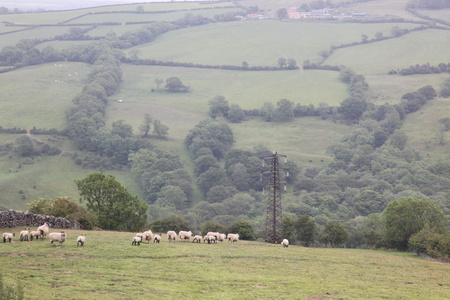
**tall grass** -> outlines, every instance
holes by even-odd
[[[150,298],[167,299],[181,298],[186,299],[271,299],[276,298],[299,299],[445,299],[450,293],[448,274],[450,270],[450,265],[415,258],[412,254],[398,256],[395,252],[309,248],[294,246],[283,248],[279,245],[243,241],[233,244],[196,244],[189,242],[168,243],[164,234],[161,244],[143,243],[139,246],[130,246],[134,233],[118,232],[87,232],[85,247],[76,247],[76,237],[83,231],[67,230],[68,238],[62,246],[50,246],[50,241],[19,242],[17,237],[13,242],[0,245],[0,261],[6,273],[4,279],[8,283],[13,283],[17,278],[23,285],[28,299],[146,299]],[[18,233],[20,228],[12,229]]]

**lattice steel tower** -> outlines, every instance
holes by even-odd
[[[262,180],[262,175],[269,173],[270,175],[270,180],[264,187],[268,186],[269,192],[267,205],[266,228],[266,242],[273,243],[279,243],[282,239],[282,227],[281,223],[282,219],[281,188],[280,175],[280,170],[286,171],[286,176],[289,177],[289,172],[287,168],[280,168],[278,160],[279,157],[284,157],[284,163],[287,163],[286,155],[280,154],[274,151],[272,154],[263,158],[263,167],[266,160],[270,160],[271,170],[261,171],[261,182]],[[286,182],[283,182],[284,190],[286,189]]]

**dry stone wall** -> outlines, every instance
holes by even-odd
[[[0,228],[28,227],[37,227],[44,224],[46,222],[53,228],[76,229],[81,229],[81,225],[77,221],[65,219],[65,218],[50,216],[52,215],[40,215],[31,213],[27,211],[23,212],[21,211],[9,210],[7,211],[0,211]]]

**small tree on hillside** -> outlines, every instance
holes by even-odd
[[[186,92],[190,89],[188,87],[184,85],[180,79],[181,78],[175,77],[171,77],[167,79],[166,80],[166,86],[165,86],[168,90],[170,92]]]

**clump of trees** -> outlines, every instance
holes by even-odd
[[[100,172],[93,172],[83,179],[75,181],[79,191],[81,202],[86,202],[86,206],[89,211],[94,213],[97,217],[99,227],[106,230],[138,231],[143,228],[147,221],[147,205],[136,196],[130,195],[126,189],[111,175],[106,175]]]

